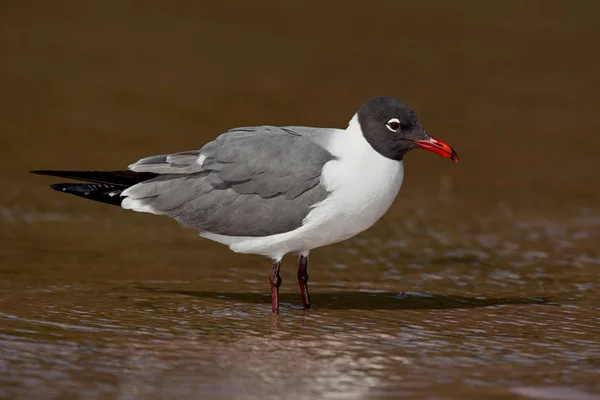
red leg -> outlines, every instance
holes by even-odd
[[[280,262],[274,262],[270,275],[270,283],[272,299],[272,312],[275,314],[279,314],[279,288],[282,281],[280,275],[279,276],[280,266],[281,266]]]
[[[309,310],[311,307],[310,300],[307,283],[308,281],[307,267],[308,261],[308,257],[301,255],[300,260],[298,271],[298,283],[299,285],[303,308],[305,310]]]

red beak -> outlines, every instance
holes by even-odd
[[[458,158],[457,153],[453,150],[451,146],[444,142],[435,138],[431,137],[427,140],[420,140],[406,139],[412,141],[422,149],[430,151],[438,154],[443,157],[452,159],[454,162],[458,163]]]

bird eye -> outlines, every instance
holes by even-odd
[[[386,124],[386,126],[390,131],[395,132],[399,131],[401,127],[401,125],[400,121],[396,118],[391,118]]]

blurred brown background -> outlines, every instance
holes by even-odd
[[[476,206],[480,199],[536,203],[586,201],[597,196],[600,168],[596,153],[600,142],[599,100],[595,88],[600,87],[598,51],[600,3],[593,1],[544,1],[482,2],[473,1],[375,2],[195,2],[4,1],[0,9],[0,95],[1,119],[0,180],[5,188],[17,185],[26,197],[36,194],[55,199],[39,188],[45,182],[25,176],[26,170],[39,168],[70,169],[121,168],[142,156],[196,148],[230,127],[257,124],[295,124],[344,127],[358,107],[372,95],[387,94],[399,97],[414,107],[430,133],[454,145],[462,159],[457,167],[429,154],[411,154],[407,161],[407,177],[402,196],[431,195],[439,188],[441,175],[450,180],[453,195]]]

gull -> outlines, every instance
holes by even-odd
[[[54,190],[140,212],[170,216],[182,225],[200,231],[200,236],[227,245],[233,252],[267,256],[273,260],[270,281],[273,313],[279,313],[280,270],[282,258],[289,253],[297,253],[299,257],[298,279],[303,309],[308,310],[311,306],[308,288],[308,257],[311,250],[348,239],[364,231],[376,223],[391,206],[400,189],[404,175],[403,158],[409,151],[419,148],[433,152],[458,163],[458,156],[451,146],[429,135],[411,108],[395,97],[377,96],[364,103],[350,121],[346,129],[293,126],[258,126],[234,128],[222,134],[199,149],[144,158],[119,171],[67,171],[39,170],[30,172],[77,180],[81,183],[61,183],[50,185]]]

